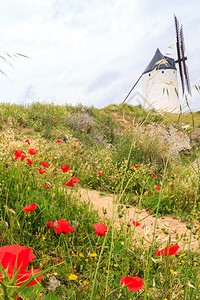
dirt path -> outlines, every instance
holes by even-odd
[[[186,236],[178,243],[182,250],[187,249],[188,247],[190,235],[190,230],[187,230],[186,223],[180,221],[176,219],[171,216],[165,216],[157,219],[156,238],[157,241],[162,242],[163,246],[165,246],[170,234],[171,236],[171,242],[174,243],[177,241],[176,236],[180,237],[186,233]],[[150,246],[154,227],[155,217],[151,215],[145,210],[143,208],[137,215],[138,209],[137,207],[131,207],[127,209],[123,206],[120,212],[126,211],[126,225],[124,226],[130,225],[133,229],[132,221],[140,222],[141,225],[136,228],[135,234],[138,238],[138,244],[139,242],[141,236],[144,236]],[[90,201],[91,205],[91,209],[96,209],[102,219],[106,218],[111,219],[113,210],[113,195],[108,194],[104,196],[99,191],[84,189],[80,189],[79,192],[83,200]],[[200,246],[197,240],[198,238],[198,231],[197,234],[192,236],[191,250],[200,252]],[[115,215],[116,224],[117,228],[124,219],[124,216],[120,219],[117,212]],[[102,208],[106,210],[107,214],[104,216]],[[194,230],[198,228],[198,224],[195,224]],[[141,219],[146,218],[143,220]],[[166,233],[162,232],[165,231]]]

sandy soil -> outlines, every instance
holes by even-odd
[[[151,245],[152,236],[154,228],[155,217],[151,215],[144,209],[140,210],[136,207],[131,207],[127,209],[126,207],[120,205],[120,211],[116,212],[114,217],[116,227],[120,227],[120,223],[122,223],[122,220],[126,222],[124,226],[130,225],[133,230],[134,226],[131,221],[136,221],[140,223],[140,226],[136,227],[135,234],[139,240],[141,236],[145,237],[147,245]],[[185,234],[185,237],[180,241],[178,243],[182,250],[187,249],[188,247],[190,236],[190,230],[187,230],[186,223],[180,221],[176,219],[172,216],[165,216],[157,219],[157,225],[155,237],[156,237],[156,241],[160,242],[165,247],[170,235],[171,235],[171,242],[176,244],[177,240],[176,237],[178,232],[178,238]],[[113,210],[113,195],[108,194],[104,195],[98,191],[85,189],[80,189],[79,192],[82,199],[86,201],[90,201],[91,209],[96,209],[103,220],[112,218]],[[193,231],[198,228],[199,229],[196,235],[192,235],[191,250],[196,251],[200,253],[200,240],[198,244],[198,233],[200,236],[200,229],[198,224],[195,224]],[[119,213],[123,213],[123,211],[126,212],[126,220],[125,217],[119,218]],[[108,214],[104,215],[102,209],[106,210]],[[116,211],[116,204],[114,210]]]

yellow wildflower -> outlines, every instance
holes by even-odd
[[[118,264],[114,264],[114,267],[118,267]]]
[[[88,285],[89,283],[86,279],[83,283],[84,285]]]
[[[170,269],[171,274],[173,275],[174,273],[173,269]]]
[[[98,255],[96,253],[92,253],[91,252],[90,257],[96,257]]]
[[[84,257],[84,256],[81,252],[79,255],[80,257]]]
[[[179,255],[179,259],[180,258],[186,255],[186,253],[182,253],[184,254]]]
[[[88,262],[88,259],[85,259],[86,262]]]
[[[78,256],[74,253],[71,255],[74,257]]]
[[[77,278],[77,276],[76,275],[71,273],[69,277],[69,280],[76,280]]]

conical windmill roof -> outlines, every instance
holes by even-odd
[[[154,70],[172,69],[176,70],[176,68],[175,64],[174,59],[163,55],[158,48],[157,49],[154,56],[149,64],[146,68],[143,73],[144,74],[148,72],[150,72]],[[157,62],[162,62],[157,64],[156,64]],[[163,59],[163,63],[162,61]]]

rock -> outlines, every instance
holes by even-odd
[[[60,285],[60,281],[57,280],[56,277],[52,276],[49,283],[50,283],[48,287],[48,290],[51,291],[55,291],[57,287],[61,286]]]
[[[148,130],[150,130],[151,135],[155,137],[155,135],[159,136],[159,134],[161,139],[162,137],[163,143],[167,147],[168,151],[170,148],[171,157],[174,159],[180,159],[180,152],[189,152],[192,148],[190,143],[190,139],[187,133],[182,129],[178,129],[178,130],[171,125],[170,125],[168,130],[162,125],[155,124],[151,124],[147,126]],[[165,154],[168,155],[168,153]]]
[[[193,140],[200,141],[200,129],[198,128],[194,129],[191,133],[191,139]]]
[[[200,169],[200,158],[198,158],[191,164],[190,165],[191,167],[196,169]]]
[[[177,130],[171,125],[170,124],[169,135],[170,133],[169,142],[172,142],[172,149],[178,151],[176,152],[187,151],[189,152],[192,148],[190,143],[190,139],[187,133],[182,130]]]

